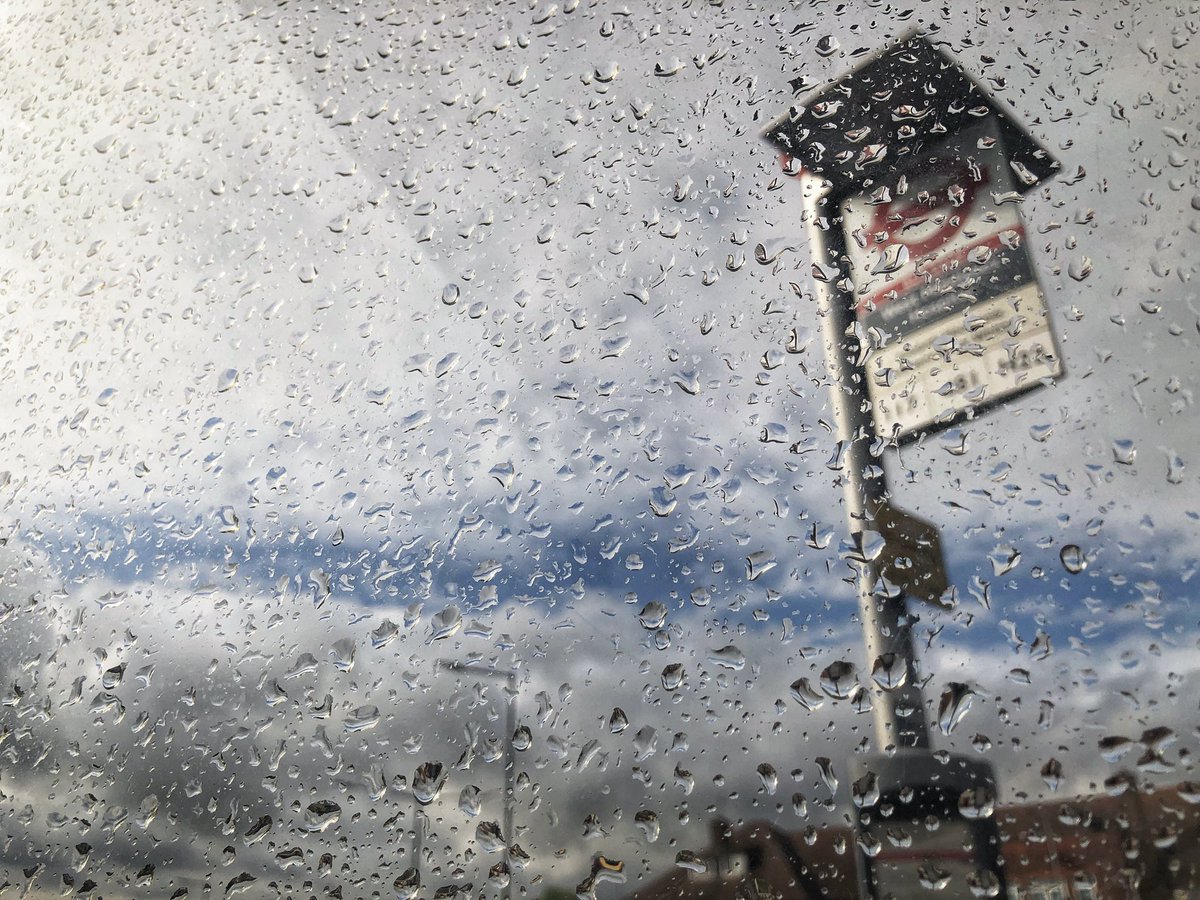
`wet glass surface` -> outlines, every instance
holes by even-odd
[[[643,900],[856,897],[1168,898],[1200,894],[1197,804],[1196,444],[1199,10],[1192,4],[606,3],[51,3],[4,10],[3,227],[0,303],[0,895],[31,897],[353,897]]]

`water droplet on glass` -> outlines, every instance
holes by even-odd
[[[668,613],[666,605],[658,601],[647,602],[637,616],[642,627],[648,630],[656,630],[662,628],[666,621]]]
[[[776,791],[778,787],[778,775],[774,767],[768,763],[762,763],[757,766],[757,772],[763,787],[769,795],[773,795]]]
[[[1069,544],[1062,547],[1060,553],[1060,560],[1065,570],[1071,574],[1078,574],[1084,571],[1087,567],[1087,560],[1083,550],[1077,545],[1073,544]]]
[[[305,827],[308,832],[322,832],[337,822],[341,815],[341,806],[334,802],[329,800],[320,800],[309,805],[305,814]]]
[[[669,77],[674,75],[680,71],[683,67],[683,63],[676,57],[670,57],[670,58],[656,62],[654,68],[654,74],[659,77]]]
[[[926,861],[918,867],[918,879],[921,886],[927,890],[936,891],[944,890],[950,884],[952,877],[950,872],[931,862]]]
[[[412,782],[412,793],[420,805],[428,805],[435,800],[443,787],[446,779],[443,765],[439,762],[432,761],[424,763],[415,770]]]
[[[974,871],[967,876],[966,881],[969,889],[974,897],[983,898],[992,898],[1000,896],[1001,888],[999,880],[995,873],[988,869],[980,869]],[[1076,896],[1084,896],[1083,892],[1078,892]]]
[[[656,516],[663,517],[669,516],[676,509],[677,501],[671,490],[663,486],[652,487],[648,505]]]
[[[439,640],[445,640],[458,632],[462,624],[461,612],[456,605],[451,604],[432,617],[430,625],[430,634],[426,644]]]
[[[514,750],[521,751],[526,751],[530,749],[532,745],[532,733],[529,727],[522,725],[515,730],[512,736],[511,743]]]
[[[375,706],[365,705],[356,708],[346,720],[344,726],[346,731],[351,733],[373,729],[379,722],[381,717],[379,709]]]
[[[217,383],[217,391],[220,393],[226,392],[237,386],[239,379],[239,373],[237,369],[230,368],[225,370],[219,375]]]
[[[821,56],[827,58],[833,55],[840,49],[840,45],[837,39],[829,34],[821,37],[817,42],[816,47],[816,52]]]
[[[419,892],[421,883],[419,871],[414,867],[409,867],[394,880],[393,887],[398,896],[399,900],[412,900]]]
[[[1085,256],[1079,259],[1071,261],[1068,267],[1068,272],[1071,278],[1077,282],[1081,282],[1087,279],[1093,271],[1093,265],[1092,260]]]
[[[976,786],[965,790],[960,794],[958,805],[959,811],[964,818],[973,819],[987,818],[993,815],[995,808],[995,793],[987,786]]]
[[[820,687],[829,696],[836,699],[847,699],[858,685],[857,676],[857,668],[851,663],[847,661],[836,661],[825,668],[820,675]]]
[[[711,651],[708,657],[708,661],[716,666],[734,671],[739,671],[744,668],[746,661],[744,653],[734,645],[731,644],[716,650]]]
[[[1131,465],[1135,462],[1137,451],[1134,441],[1126,439],[1120,439],[1114,441],[1112,445],[1112,451],[1115,462],[1122,465]]]
[[[943,692],[939,701],[938,716],[938,724],[943,734],[949,735],[958,725],[966,715],[972,706],[976,694],[967,684],[956,682],[949,682]]]
[[[824,704],[824,697],[813,688],[807,678],[800,678],[791,684],[790,689],[792,697],[806,709],[813,712],[818,709]]]
[[[879,801],[881,795],[877,776],[872,772],[868,772],[851,784],[852,799],[856,807],[867,809],[876,805]]]
[[[476,840],[481,850],[485,853],[496,853],[505,849],[505,842],[499,824],[493,821],[485,821],[479,823],[476,828]]]
[[[837,790],[839,782],[834,772],[831,760],[827,757],[815,757],[815,759],[822,781],[830,792],[831,794],[835,794]]]
[[[997,578],[1013,570],[1019,563],[1021,559],[1021,552],[1016,548],[1010,545],[998,545],[989,557],[993,569],[993,573]]]
[[[708,870],[708,865],[705,857],[695,851],[687,850],[679,850],[676,856],[675,863],[678,867],[697,874],[705,874]]]
[[[1051,791],[1057,791],[1061,785],[1063,780],[1063,766],[1059,760],[1052,758],[1043,765],[1040,772],[1042,778]]]
[[[658,817],[656,813],[650,810],[640,810],[635,816],[635,822],[637,826],[641,831],[645,840],[650,843],[657,841],[660,833],[660,826]]]
[[[886,690],[892,690],[902,686],[906,683],[908,676],[908,669],[904,659],[900,655],[892,653],[886,653],[877,658],[872,668],[872,678],[880,687]]]
[[[747,578],[752,581],[774,568],[777,564],[774,554],[766,549],[751,554],[746,558],[747,570]]]
[[[389,644],[399,635],[400,629],[398,625],[390,620],[385,619],[379,626],[370,633],[371,643],[373,649],[381,649]]]
[[[458,807],[461,812],[470,817],[476,816],[480,813],[482,804],[482,792],[479,787],[472,785],[468,785],[461,790],[459,797]]]
[[[682,664],[676,663],[667,665],[662,671],[661,678],[663,686],[668,690],[676,690],[682,685],[684,677],[684,668]]]

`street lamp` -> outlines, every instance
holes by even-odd
[[[989,894],[1005,890],[999,831],[992,815],[996,782],[990,764],[952,754],[933,754],[916,661],[909,601],[939,602],[948,584],[936,527],[894,506],[881,457],[886,444],[915,439],[1060,377],[1062,365],[1014,201],[1057,171],[1058,163],[956,63],[920,35],[911,35],[799,103],[769,126],[764,136],[788,159],[789,174],[805,174],[807,217],[813,226],[814,274],[821,306],[849,530],[856,542],[860,613],[871,678],[878,753],[856,761],[860,875],[870,897],[910,893],[921,882],[941,882],[941,873],[969,867],[966,885]],[[910,824],[915,832],[931,819],[944,828],[917,847],[887,847],[882,834],[893,824]]]
[[[507,692],[506,711],[506,727],[507,733],[504,745],[504,771],[505,779],[502,829],[504,837],[503,861],[507,877],[504,890],[504,900],[512,900],[512,883],[511,848],[514,841],[515,761],[513,739],[516,728],[516,695],[518,674],[515,670],[498,668],[476,663],[468,663],[455,660],[439,659],[437,665],[439,670],[473,674],[496,679],[505,679]]]

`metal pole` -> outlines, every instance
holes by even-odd
[[[421,873],[425,822],[425,817],[414,795],[413,802],[413,818],[414,840],[413,864],[419,878]]]
[[[513,742],[516,729],[516,695],[517,689],[516,672],[509,671],[507,681],[508,696],[506,701],[507,709],[506,719],[507,737],[505,744],[505,794],[503,810],[504,862],[508,870],[504,893],[505,900],[512,900],[514,875],[511,866],[511,847],[515,841],[514,826],[515,782],[515,756]]]
[[[506,707],[506,725],[507,733],[504,746],[504,769],[505,775],[502,831],[504,840],[503,861],[507,870],[507,880],[503,894],[504,900],[513,900],[512,846],[515,841],[514,826],[515,780],[515,755],[513,743],[516,726],[517,671],[487,666],[467,664],[454,660],[438,660],[439,668],[462,673],[469,673],[496,678],[505,677],[507,690]]]
[[[877,438],[867,384],[868,373],[859,362],[860,346],[854,331],[856,299],[849,286],[844,234],[839,210],[834,206],[827,190],[818,189],[811,181],[806,186],[814,256],[822,268],[833,273],[827,281],[817,281],[827,359],[832,383],[831,398],[842,458],[842,482],[850,532],[859,542],[864,531],[877,531],[873,512],[890,497],[882,461],[872,457],[871,450]],[[915,649],[904,595],[889,597],[877,592],[878,568],[873,561],[859,563],[858,584],[859,603],[868,667],[887,654],[903,663],[908,675],[902,687],[885,690],[868,676],[865,680],[871,693],[876,733],[881,748],[930,748],[930,738],[915,663]]]

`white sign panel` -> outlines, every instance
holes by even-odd
[[[847,248],[857,300],[857,317],[877,429],[881,435],[904,437],[939,427],[969,412],[1022,392],[1061,374],[1062,368],[1043,298],[1027,254],[1019,200],[1012,175],[986,123],[944,148],[921,154],[919,167],[903,182],[873,196],[854,196],[841,203]]]

